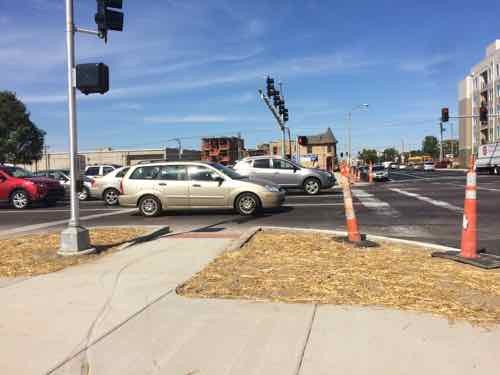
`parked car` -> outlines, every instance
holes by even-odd
[[[399,167],[399,169],[407,169],[407,166],[404,164],[400,164]]]
[[[46,177],[57,180],[63,186],[65,190],[65,194],[68,195],[70,194],[71,185],[70,178],[70,171],[62,169],[63,170],[59,170],[39,171],[34,173],[35,176]],[[90,195],[90,190],[93,179],[88,177],[84,176],[82,189],[78,193],[78,198],[80,201],[84,201],[88,199]]]
[[[157,216],[164,210],[205,209],[235,209],[239,214],[244,216],[253,215],[264,209],[280,207],[284,200],[285,193],[278,186],[270,182],[255,180],[251,181],[247,178],[226,167],[216,163],[204,162],[164,162],[132,166],[120,182],[120,190],[119,203],[124,206],[137,207],[142,215],[148,217]]]
[[[65,194],[64,189],[58,181],[44,177],[36,177],[30,172],[19,167],[0,165],[0,201],[9,202],[12,207],[18,209],[23,209],[28,207],[31,203],[38,202],[42,202],[47,205],[55,205],[60,200],[64,199]]]
[[[373,179],[379,181],[388,180],[389,178],[389,173],[387,169],[382,165],[374,165],[372,169]]]
[[[91,185],[89,189],[89,194],[91,198],[102,199],[106,204],[111,206],[119,204],[118,198],[120,194],[120,183],[125,174],[126,174],[131,167],[121,167],[109,173],[103,177],[98,179],[93,179]]]
[[[423,166],[423,170],[426,171],[435,171],[435,166],[434,162],[425,162]]]
[[[336,181],[333,174],[319,169],[304,168],[293,162],[279,157],[259,156],[244,158],[235,165],[234,170],[243,176],[247,176],[251,179],[257,179],[270,181],[283,188],[298,188],[303,189],[308,195],[315,195],[319,193],[321,189],[325,189],[330,188],[335,185]]]
[[[98,178],[104,176],[113,171],[116,169],[121,167],[120,165],[112,164],[106,164],[104,165],[93,165],[87,166],[85,172],[85,176],[93,178]]]

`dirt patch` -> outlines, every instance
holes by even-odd
[[[146,234],[147,230],[140,228],[107,228],[105,229],[90,229],[91,244],[97,249],[97,253],[89,255],[64,257],[57,254],[59,247],[60,237],[59,233],[21,236],[11,239],[0,239],[0,277],[32,276],[54,272],[70,266],[92,261],[109,253],[114,251],[119,246]]]
[[[349,245],[332,241],[330,236],[319,234],[300,234],[288,232],[261,232],[240,250],[223,254],[185,284],[178,288],[179,293],[186,296],[208,298],[226,298],[325,304],[370,306],[379,306],[432,313],[453,320],[466,320],[474,324],[500,324],[500,272],[483,270],[445,260],[430,257],[431,251],[405,245],[381,243],[381,247],[367,250],[353,248]]]

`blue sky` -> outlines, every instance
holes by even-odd
[[[111,91],[107,94],[78,98],[79,149],[92,149],[100,147],[131,148],[176,146],[166,141],[175,137],[184,137],[184,147],[199,147],[199,135],[235,135],[240,131],[249,146],[279,138],[275,121],[257,95],[257,89],[264,87],[265,75],[270,74],[283,83],[292,133],[303,135],[318,133],[330,126],[339,140],[339,150],[345,145],[347,111],[360,103],[370,103],[369,111],[356,111],[353,115],[353,148],[400,146],[402,140],[416,148],[426,134],[438,134],[437,120],[442,106],[449,106],[452,115],[456,113],[458,80],[467,74],[471,66],[483,58],[487,44],[500,37],[500,3],[490,2],[487,7],[478,7],[474,2],[458,0],[451,1],[328,1],[313,0],[279,1],[173,0],[155,1],[124,0],[125,28],[123,33],[111,32],[107,46],[97,38],[77,34],[77,62],[105,62],[111,69]],[[67,128],[64,14],[64,0],[0,0],[0,89],[15,91],[26,103],[36,124],[47,132],[47,142],[54,151],[67,151]],[[78,26],[94,28],[95,0],[74,0]]]

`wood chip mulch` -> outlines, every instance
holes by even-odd
[[[320,234],[304,234],[288,232],[266,232],[257,233],[251,241],[238,251],[224,253],[185,284],[177,288],[180,294],[191,297],[244,299],[298,303],[311,303],[385,307],[430,313],[447,318],[451,321],[462,320],[481,325],[500,324],[500,272],[483,270],[445,260],[430,257],[431,250],[397,244],[381,243],[379,248],[359,249],[334,241],[328,236]]]

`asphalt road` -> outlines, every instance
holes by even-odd
[[[391,180],[387,182],[378,182],[371,185],[364,184],[353,187],[354,203],[360,226],[362,232],[435,243],[456,247],[460,246],[460,239],[464,193],[465,173],[458,171],[439,171],[433,172],[397,170],[391,172]],[[98,201],[85,202],[81,204],[82,224],[88,227],[104,225],[169,225],[175,232],[192,231],[204,231],[217,232],[227,230],[242,230],[255,225],[271,225],[289,227],[305,227],[325,229],[345,229],[345,221],[342,195],[340,190],[335,188],[314,197],[307,196],[299,192],[290,192],[282,209],[265,213],[259,217],[243,218],[231,212],[211,211],[166,213],[158,218],[143,218],[134,211],[107,207]],[[500,176],[479,175],[478,180],[478,229],[479,247],[500,255]],[[53,208],[33,208],[23,211],[16,211],[0,205],[0,236],[12,236],[7,231],[23,232],[37,230],[63,228],[69,216],[69,209],[66,203]]]

